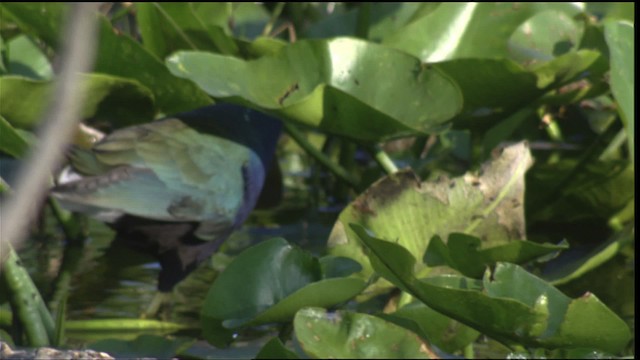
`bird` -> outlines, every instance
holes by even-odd
[[[147,123],[118,129],[108,135],[89,148],[72,147],[68,155],[70,164],[59,177],[58,184],[49,191],[63,208],[92,216],[103,221],[117,232],[114,240],[155,256],[160,264],[158,287],[160,293],[168,293],[204,260],[217,250],[233,231],[240,228],[256,205],[272,162],[282,127],[280,119],[240,105],[219,103]]]

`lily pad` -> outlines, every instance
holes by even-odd
[[[29,146],[26,140],[5,120],[3,116],[0,115],[0,151],[4,152],[16,158],[21,157],[25,153]]]
[[[446,265],[461,272],[465,276],[476,278],[481,278],[488,266],[493,265],[500,261],[505,261],[513,263],[524,263],[542,256],[548,255],[568,248],[568,244],[563,243],[559,245],[549,244],[542,244],[526,241],[517,241],[502,245],[481,250],[482,241],[476,237],[459,233],[450,233],[446,244],[436,235],[430,242],[424,257],[425,263],[432,267],[442,265]]]
[[[361,140],[374,141],[411,134],[423,134],[439,130],[459,111],[462,105],[462,98],[456,85],[440,71],[432,67],[422,66],[419,60],[402,52],[364,41],[350,38],[337,38],[329,40],[302,40],[283,48],[274,55],[264,56],[257,60],[245,61],[233,57],[203,52],[178,52],[167,59],[167,65],[174,75],[193,80],[210,95],[216,98],[225,98],[268,110],[282,117],[330,132]]]
[[[349,257],[361,263],[363,269],[358,275],[365,279],[372,275],[373,270],[358,238],[348,224],[355,223],[366,227],[378,237],[405,247],[416,258],[422,258],[432,238],[436,235],[445,239],[453,232],[462,232],[478,236],[482,242],[482,249],[525,238],[525,224],[523,208],[524,194],[524,174],[533,162],[526,142],[521,142],[495,150],[493,158],[485,163],[478,174],[469,173],[453,179],[441,178],[435,181],[421,182],[411,170],[405,170],[385,177],[375,183],[342,211],[330,235],[328,243],[329,251],[332,255]],[[424,264],[417,264],[418,271],[426,270]],[[384,289],[383,284],[377,284]]]
[[[619,113],[624,123],[629,145],[629,152],[632,164],[634,160],[634,150],[635,122],[634,111],[635,107],[634,86],[634,71],[635,67],[634,56],[634,28],[633,24],[623,21],[610,21],[605,23],[605,36],[611,55],[611,89],[614,96],[619,105]]]
[[[582,9],[570,4],[500,3],[442,3],[434,10],[384,38],[383,43],[402,50],[414,55],[427,62],[437,62],[445,60],[464,58],[510,58],[509,39],[519,26],[529,18],[542,11],[555,10],[560,11],[569,16],[577,15]]]
[[[99,19],[99,36],[97,40],[96,59],[93,71],[139,81],[153,93],[156,106],[166,114],[170,114],[185,111],[212,104],[212,100],[193,83],[172,76],[160,60],[143,48],[141,44],[135,41],[130,37],[115,30],[109,21],[105,17],[97,15]],[[21,29],[28,33],[34,33],[48,45],[57,49],[65,14],[69,5],[60,3],[2,3],[2,8],[8,11],[17,22]]]
[[[498,263],[493,273],[487,271],[482,282],[460,276],[439,276],[420,280],[414,275],[415,258],[402,246],[370,236],[362,226],[352,223],[352,228],[369,251],[370,259],[376,272],[403,290],[408,292],[430,307],[479,331],[505,344],[523,344],[534,347],[557,348],[587,347],[615,353],[622,350],[632,337],[627,324],[589,292],[577,299],[571,299],[549,284],[514,264]]]
[[[101,74],[81,74],[85,96],[82,109],[81,116],[85,118],[94,117],[107,119],[116,124],[125,125],[142,122],[149,121],[154,117],[153,94],[145,87],[133,80]],[[14,76],[0,77],[0,114],[15,127],[31,129],[38,124],[44,111],[48,105],[49,96],[53,88],[53,83],[49,81],[40,81]]]
[[[38,80],[50,80],[53,76],[53,71],[50,62],[44,53],[25,35],[19,35],[7,43],[7,48],[10,55],[8,63],[8,74],[22,76]]]
[[[385,320],[370,315],[345,311],[328,312],[324,309],[316,308],[305,308],[298,312],[294,320],[294,327],[296,336],[304,351],[309,355],[315,358],[358,358],[362,359],[379,358],[397,359],[410,358],[431,359],[439,358],[426,342],[410,331]]]
[[[202,312],[204,328],[220,322],[228,328],[268,323],[290,321],[298,310],[305,306],[319,306],[328,307],[349,300],[363,289],[365,284],[362,280],[342,277],[327,278],[323,276],[321,262],[308,253],[287,243],[284,239],[276,238],[259,244],[245,251],[236,258],[216,280],[208,293]]]

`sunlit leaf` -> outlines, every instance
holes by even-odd
[[[81,75],[85,96],[82,106],[81,116],[85,118],[95,117],[109,120],[116,124],[123,125],[150,121],[154,116],[153,96],[147,88],[132,80],[108,75],[91,73]],[[32,128],[37,125],[49,103],[49,97],[54,85],[51,81],[40,81],[14,76],[0,77],[0,114],[15,127],[26,128]]]
[[[446,239],[451,232],[465,232],[482,238],[482,249],[525,238],[523,205],[524,197],[524,174],[531,164],[532,160],[526,143],[522,142],[497,150],[495,156],[485,163],[478,174],[471,173],[452,179],[443,178],[429,182],[420,182],[412,171],[405,170],[381,179],[353,201],[340,215],[332,231],[328,243],[330,254],[354,258],[364,267],[359,275],[366,279],[372,274],[372,268],[355,233],[349,227],[350,223],[360,224],[373,232],[377,237],[402,245],[416,258],[422,258],[433,235]],[[424,269],[424,265],[420,264],[418,269]]]
[[[213,97],[235,99],[270,111],[283,117],[331,132],[362,140],[376,140],[415,133],[426,133],[440,129],[461,109],[462,101],[456,85],[439,71],[431,67],[423,67],[416,58],[395,50],[363,41],[349,38],[337,38],[329,40],[313,40],[299,41],[282,49],[273,56],[264,56],[254,61],[243,61],[233,57],[200,52],[179,52],[168,58],[167,65],[175,75],[192,80]]]
[[[478,338],[479,332],[430,308],[424,304],[418,301],[414,301],[391,314],[379,314],[379,316],[386,320],[397,324],[411,330],[442,350],[452,353],[463,348]]]
[[[276,238],[259,244],[245,251],[236,258],[216,280],[209,292],[202,311],[204,327],[223,321],[223,325],[230,328],[265,323],[290,321],[298,310],[305,306],[323,306],[328,307],[346,301],[364,289],[364,281],[351,278],[323,278],[320,262],[309,253],[289,244],[284,239]]]
[[[429,359],[438,357],[428,344],[420,339],[416,334],[394,324],[370,315],[344,311],[328,312],[324,309],[316,308],[305,308],[298,312],[294,320],[294,327],[297,339],[304,351],[309,355],[315,358],[359,358],[363,359],[374,358],[412,358]]]
[[[545,255],[555,253],[569,247],[565,244],[556,245],[550,244],[542,244],[526,241],[516,241],[506,244],[488,248],[480,249],[482,242],[479,238],[461,233],[450,233],[446,244],[437,236],[431,239],[424,257],[425,263],[430,266],[446,265],[461,272],[465,276],[476,278],[481,278],[487,267],[501,261],[516,263],[524,263]]]
[[[50,63],[48,59],[36,45],[25,35],[21,35],[14,38],[7,43],[7,50],[9,54],[8,70],[8,74],[23,76],[38,80],[50,80],[53,76],[53,71]]]
[[[626,324],[592,294],[588,293],[577,299],[571,299],[549,284],[514,264],[498,263],[493,273],[487,272],[482,283],[467,278],[454,276],[440,276],[418,280],[412,271],[416,259],[405,249],[399,245],[370,236],[361,225],[351,224],[352,228],[369,251],[369,256],[375,271],[432,308],[482,332],[489,336],[506,344],[526,344],[539,347],[558,348],[588,347],[615,353],[623,349],[631,338],[631,334]]]
[[[442,3],[434,10],[384,38],[383,43],[415,55],[425,62],[437,62],[450,59],[471,58],[510,58],[509,39],[519,26],[526,20],[541,11],[556,9],[570,16],[580,12],[579,8],[568,3],[556,4],[510,3]]]

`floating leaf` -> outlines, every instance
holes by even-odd
[[[25,153],[28,148],[28,144],[26,140],[4,119],[4,117],[0,115],[0,151],[8,154],[16,158],[20,157]]]
[[[83,74],[79,77],[84,83],[84,99],[81,114],[84,118],[95,117],[108,119],[117,124],[123,125],[149,121],[153,118],[154,111],[153,104],[153,96],[149,90],[134,80],[101,74]],[[44,111],[49,104],[49,97],[54,85],[51,81],[40,81],[14,76],[0,77],[0,114],[15,127],[26,128],[34,128],[41,119]]]
[[[426,265],[431,266],[446,265],[461,272],[465,276],[476,278],[481,278],[487,267],[501,261],[516,263],[524,263],[545,255],[569,248],[566,244],[557,245],[549,244],[542,244],[526,241],[517,241],[481,250],[482,241],[476,237],[459,233],[450,233],[446,244],[437,236],[431,239],[424,257]]]
[[[304,351],[309,355],[315,358],[356,358],[365,359],[378,358],[399,359],[408,358],[432,359],[439,358],[431,348],[415,334],[401,327],[371,315],[341,311],[331,313],[319,308],[304,308],[297,313],[294,320],[294,327],[297,339]]]
[[[236,258],[216,280],[209,291],[202,312],[204,328],[222,321],[225,327],[232,328],[256,324],[290,321],[300,308],[306,306],[321,306],[328,307],[346,301],[364,289],[364,281],[351,278],[323,278],[320,262],[310,254],[289,244],[283,239],[276,238],[259,244],[245,251]]]
[[[445,60],[464,58],[510,58],[509,41],[510,37],[523,22],[540,11],[557,10],[571,16],[580,12],[579,8],[570,4],[499,3],[442,3],[437,8],[395,32],[384,38],[383,43],[402,50],[414,55],[426,62],[437,62]]]
[[[525,141],[497,150],[493,159],[485,163],[478,175],[470,173],[454,179],[443,178],[430,182],[420,182],[412,171],[404,170],[379,180],[341,212],[328,241],[329,251],[332,255],[350,257],[363,265],[363,270],[359,275],[366,280],[372,273],[372,269],[360,243],[348,224],[356,223],[366,227],[379,237],[403,245],[415,258],[422,258],[432,237],[436,235],[446,239],[451,232],[464,232],[482,238],[482,249],[525,238],[523,205],[524,197],[524,174],[532,162],[528,146]],[[424,269],[424,265],[420,264],[418,269]]]
[[[250,61],[244,61],[233,57],[201,52],[178,52],[167,59],[167,66],[175,75],[192,80],[213,97],[237,99],[255,106],[266,109],[283,117],[331,132],[360,140],[376,141],[386,138],[418,133],[428,133],[442,128],[461,108],[462,100],[455,84],[435,68],[422,66],[418,59],[393,49],[359,40],[348,38],[338,38],[329,40],[303,40],[287,46],[274,55]]]
[[[276,337],[269,340],[255,357],[257,359],[300,359],[295,353],[290,350],[286,348],[280,339]]]
[[[378,316],[386,320],[394,323],[411,330],[442,350],[451,353],[461,350],[466,346],[478,338],[479,332],[430,308],[417,300],[407,305],[390,314],[379,314]]]
[[[614,96],[619,105],[619,113],[625,125],[628,140],[630,157],[632,164],[634,161],[634,136],[635,122],[634,111],[635,107],[634,86],[634,70],[635,66],[634,55],[634,25],[627,22],[621,21],[610,21],[605,23],[605,36],[611,55],[611,89]]]
[[[53,71],[50,63],[48,59],[36,45],[25,35],[19,35],[7,43],[7,46],[10,56],[8,64],[8,74],[22,76],[38,80],[50,80],[53,76]]]
[[[505,344],[522,344],[529,346],[552,348],[564,348],[587,347],[615,353],[623,349],[631,338],[631,334],[626,324],[592,294],[588,293],[577,299],[572,300],[552,286],[516,265],[507,263],[498,263],[493,273],[487,272],[482,282],[458,276],[440,276],[419,280],[413,273],[415,258],[402,246],[370,236],[361,225],[352,224],[351,227],[369,251],[369,256],[375,271],[403,290],[408,292],[433,309],[476,329]]]

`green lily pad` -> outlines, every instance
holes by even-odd
[[[178,52],[167,59],[167,65],[174,75],[193,80],[211,96],[243,102],[251,106],[263,108],[282,117],[330,132],[361,140],[376,141],[387,138],[419,133],[423,134],[439,130],[461,109],[462,101],[458,88],[449,78],[433,67],[424,66],[414,57],[386,47],[350,38],[336,38],[329,40],[304,40],[288,45],[272,56],[264,56],[256,60],[244,61],[233,57],[201,52]]]
[[[166,114],[176,113],[191,110],[214,103],[207,95],[191,82],[172,76],[163,63],[147,51],[137,42],[125,35],[115,33],[110,23],[105,18],[100,17],[100,34],[94,71],[136,80],[151,90],[154,95],[157,107]]]
[[[509,40],[518,27],[529,18],[542,11],[557,10],[569,16],[577,15],[581,10],[577,7],[567,3],[558,4],[510,3],[442,3],[436,9],[417,19],[384,38],[383,44],[405,51],[418,57],[424,62],[437,62],[445,60],[464,58],[510,58]]]
[[[136,4],[137,18],[143,42],[144,48],[162,60],[171,53],[178,50],[208,50],[231,55],[238,55],[239,48],[232,39],[226,35],[221,27],[213,25],[207,26],[198,16],[194,9],[194,3],[140,3]]]
[[[461,350],[480,336],[479,332],[455,320],[436,311],[419,301],[415,301],[407,305],[390,314],[378,314],[377,316],[406,328],[426,339],[432,344],[445,351],[451,353]]]
[[[11,15],[11,18],[23,29],[25,33],[34,34],[52,48],[58,48],[61,38],[61,34],[64,17],[69,8],[69,3],[55,3],[45,2],[17,3],[3,2],[0,6]]]
[[[29,147],[27,142],[7,121],[4,117],[0,115],[0,151],[4,152],[14,157],[18,158],[22,156],[26,151]]]
[[[521,24],[511,36],[509,40],[509,46],[513,59],[520,60],[526,65],[541,61],[547,61],[577,48],[582,37],[583,33],[583,24],[564,12],[556,10],[541,11]]]
[[[634,201],[635,197],[634,185],[635,181],[634,166],[627,161],[612,161],[592,162],[581,168],[581,171],[574,172],[578,162],[568,159],[552,165],[540,164],[530,178],[529,187],[532,203],[537,202],[539,207],[533,208],[529,211],[531,224],[538,221],[572,222],[582,219],[598,218],[603,219],[608,219]],[[534,194],[548,194],[545,198],[536,199]],[[568,181],[563,181],[567,176],[571,176]]]
[[[474,278],[481,278],[487,267],[501,261],[516,263],[524,263],[568,248],[568,244],[542,244],[526,241],[516,241],[506,244],[480,250],[482,243],[480,238],[460,233],[450,233],[446,244],[437,235],[432,238],[426,251],[424,258],[425,264],[432,267],[446,265],[461,272],[463,275]]]
[[[409,358],[438,358],[434,350],[414,333],[392,323],[371,315],[342,311],[331,313],[319,308],[304,308],[297,313],[294,320],[294,326],[296,337],[305,353],[315,358],[357,358],[361,359],[378,358],[398,359]]]
[[[276,337],[268,341],[258,353],[255,357],[257,359],[299,359],[299,357],[292,351],[286,348],[280,339]]]
[[[376,272],[403,290],[408,292],[430,307],[444,314],[480,331],[493,338],[506,344],[524,344],[529,346],[551,348],[564,348],[587,347],[615,353],[623,349],[631,338],[631,334],[626,324],[592,294],[588,293],[577,299],[570,299],[552,286],[516,265],[507,263],[498,263],[493,273],[487,272],[482,283],[467,278],[454,276],[441,276],[424,279],[417,279],[413,272],[415,258],[402,246],[370,236],[362,226],[352,223],[352,228],[369,251],[370,259]]]
[[[113,339],[100,340],[89,345],[91,349],[108,353],[119,358],[139,358],[143,357],[164,358],[173,358],[180,350],[189,347],[195,340],[184,338],[169,338],[153,335],[141,335],[134,340],[128,341]]]
[[[225,327],[230,328],[259,324],[290,321],[298,310],[305,306],[318,306],[329,307],[348,300],[361,291],[365,285],[362,280],[342,277],[327,278],[323,276],[320,261],[308,253],[287,243],[284,239],[276,238],[259,244],[245,251],[236,258],[216,280],[208,293],[202,312],[204,327],[221,322]]]
[[[7,48],[10,55],[8,63],[8,74],[22,76],[38,80],[51,80],[53,76],[53,71],[50,62],[44,53],[25,35],[19,35],[7,43]]]
[[[634,25],[628,22],[622,21],[609,21],[605,23],[605,35],[606,41],[609,47],[611,58],[611,90],[619,106],[618,110],[624,123],[629,145],[629,152],[632,164],[634,161],[634,150],[635,122],[634,111],[635,107],[634,86],[634,70],[635,66],[634,57]]]
[[[80,77],[84,82],[85,96],[81,113],[84,118],[95,117],[109,120],[115,124],[124,125],[148,121],[152,119],[154,114],[153,101],[153,96],[149,90],[134,80],[101,74],[84,74]],[[0,77],[0,114],[15,127],[24,128],[33,128],[38,124],[44,111],[49,104],[49,96],[53,88],[53,83],[49,81],[40,81],[14,76]]]
[[[433,236],[437,235],[446,239],[451,232],[464,232],[482,238],[482,249],[525,238],[523,203],[524,199],[524,174],[532,162],[528,146],[524,141],[497,150],[494,157],[484,164],[479,174],[469,173],[453,179],[441,178],[435,181],[421,182],[411,170],[405,170],[385,177],[375,183],[341,212],[328,241],[329,252],[333,255],[349,257],[359,262],[364,269],[357,275],[367,280],[374,272],[357,236],[348,226],[353,222],[372,230],[379,238],[402,245],[416,258],[422,258]],[[387,289],[389,284],[377,283],[378,290]],[[418,271],[426,270],[425,264],[418,264]],[[368,289],[375,292],[376,287]]]
[[[176,113],[190,110],[214,103],[209,97],[191,82],[172,76],[161,61],[142,47],[143,46],[126,35],[114,30],[110,22],[104,16],[99,16],[99,36],[97,40],[96,59],[94,66],[95,72],[117,76],[139,81],[153,93],[157,107],[166,114]],[[66,11],[68,8],[67,4],[57,3],[3,3],[1,6],[11,14],[23,31],[33,33],[41,39],[52,48],[57,48]]]
[[[611,259],[625,247],[632,243],[634,239],[634,230],[629,223],[623,230],[616,233],[608,240],[582,257],[566,263],[549,273],[545,274],[544,279],[555,285],[565,284],[578,278],[593,270]]]

